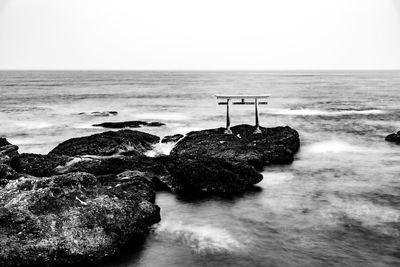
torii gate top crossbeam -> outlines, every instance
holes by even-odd
[[[267,98],[271,96],[267,94],[261,95],[230,95],[216,94],[217,99],[244,99],[249,98],[254,99],[263,98]]]

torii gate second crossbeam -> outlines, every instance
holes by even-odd
[[[225,105],[227,106],[227,110],[226,127],[225,134],[232,134],[232,132],[230,128],[230,118],[229,109],[231,104],[236,105],[255,105],[255,129],[254,134],[262,133],[261,132],[259,125],[259,120],[258,105],[265,104],[269,104],[265,100],[266,99],[270,97],[270,95],[216,95],[217,99],[226,99],[226,102],[218,102],[219,105]],[[241,101],[235,102],[231,102],[232,99],[238,99]],[[263,100],[265,101],[259,101],[259,99],[265,99]]]

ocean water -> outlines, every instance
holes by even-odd
[[[90,125],[107,121],[142,120],[163,122],[168,125],[158,128],[144,127],[140,129],[161,136],[223,126],[225,121],[225,107],[218,106],[214,93],[243,94],[272,94],[268,105],[260,106],[260,121],[263,126],[289,125],[299,131],[301,138],[301,149],[292,165],[266,167],[263,172],[264,180],[253,190],[243,195],[226,199],[215,197],[196,199],[181,198],[166,192],[158,192],[156,201],[161,208],[162,220],[139,247],[127,248],[121,256],[106,262],[103,266],[400,266],[400,147],[383,141],[385,136],[400,129],[400,72],[99,72],[0,72],[0,135],[20,147],[20,152],[46,153],[65,139],[105,131]],[[232,124],[254,123],[253,106],[232,106]],[[119,111],[117,116],[102,117],[78,114],[92,111]],[[167,154],[173,146],[169,144],[154,148]]]

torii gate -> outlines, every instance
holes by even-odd
[[[268,104],[269,103],[265,101],[263,102],[257,101],[260,99],[266,99],[270,97],[270,95],[216,95],[217,99],[226,99],[226,102],[218,102],[218,105],[226,105],[227,107],[226,127],[225,134],[232,134],[232,132],[230,128],[230,118],[229,109],[231,104],[231,100],[234,99],[240,99],[240,101],[236,102],[232,102],[233,105],[255,105],[255,129],[254,134],[262,133],[259,127],[259,120],[258,105],[264,104]],[[253,101],[255,102],[250,102]]]

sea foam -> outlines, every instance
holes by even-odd
[[[362,110],[341,110],[335,111],[306,109],[269,109],[264,112],[271,114],[282,115],[307,116],[332,116],[353,115],[365,115],[382,114],[386,113],[385,111],[376,109]]]
[[[242,249],[242,244],[231,235],[227,230],[209,225],[200,225],[184,224],[180,222],[165,220],[163,220],[156,229],[155,234],[163,239],[167,238],[185,245],[195,252],[201,254],[211,254],[228,253]]]

